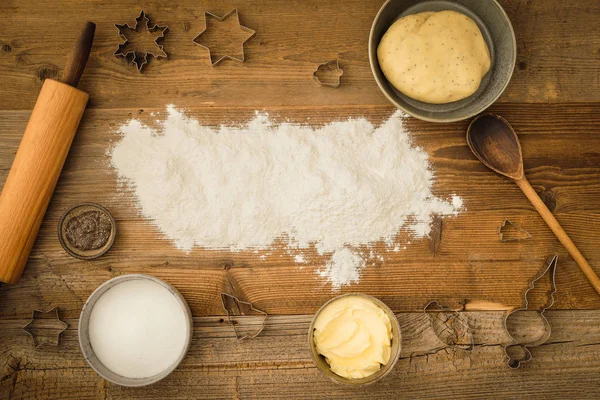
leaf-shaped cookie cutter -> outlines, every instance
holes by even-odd
[[[163,45],[159,44],[158,41],[163,39],[168,29],[168,25],[160,26],[156,24],[150,28],[149,21],[150,21],[143,9],[139,16],[135,19],[136,23],[134,27],[129,26],[127,23],[123,24],[115,24],[115,26],[119,32],[119,36],[125,41],[118,45],[117,49],[113,54],[117,57],[121,57],[127,59],[129,56],[134,55],[132,61],[135,65],[138,71],[141,72],[144,65],[148,64],[148,56],[149,54],[155,58],[167,58],[167,54],[164,50]],[[130,29],[137,32],[139,25],[142,20],[144,20],[145,27],[150,32],[154,32],[161,31],[159,36],[157,36],[154,42],[161,53],[150,51],[145,51],[139,52],[135,50],[131,50],[126,52],[123,52],[129,40],[122,32],[123,29]],[[138,52],[141,56],[141,62],[137,59]]]
[[[261,310],[254,307],[251,303],[239,300],[237,297],[230,295],[226,293],[221,293],[221,298],[223,307],[226,312],[228,322],[233,328],[236,338],[240,341],[247,339],[251,339],[256,337],[264,330],[265,324],[266,319],[268,315],[267,313]],[[236,305],[242,304],[250,309],[249,310],[257,313],[262,314],[261,326],[259,330],[255,333],[250,335],[240,335],[238,331],[234,322],[231,317],[230,307],[228,305],[228,301],[234,301]],[[241,315],[246,315],[242,310],[238,307]]]
[[[472,333],[470,327],[466,318],[457,311],[449,308],[434,300],[433,300],[426,304],[423,311],[426,314],[438,313],[435,318],[430,316],[430,323],[431,327],[438,338],[441,341],[451,348],[471,352],[474,348],[474,342]],[[442,334],[451,330],[452,328],[455,332],[450,332],[450,336],[455,333],[457,338],[456,343],[450,343],[442,338]],[[439,321],[441,324],[446,325],[443,331],[438,333],[434,321]],[[452,321],[448,324],[450,317],[459,322],[461,331],[458,331]],[[453,315],[445,320],[440,319],[440,314],[450,314]],[[467,339],[466,343],[458,343],[461,337],[466,337]]]
[[[551,337],[551,327],[544,314],[547,309],[551,308],[554,303],[554,295],[556,291],[555,275],[558,258],[557,253],[547,258],[545,266],[530,282],[528,287],[524,293],[524,307],[513,310],[507,314],[504,320],[504,327],[513,343],[507,344],[504,349],[507,360],[507,365],[511,368],[516,369],[523,363],[531,360],[532,356],[529,348],[538,346],[546,342]],[[538,339],[532,342],[522,344],[517,342],[512,336],[508,327],[508,322],[511,316],[516,313],[528,310],[529,302],[527,296],[530,291],[535,288],[535,283],[548,273],[550,273],[550,289],[548,293],[548,302],[540,308],[537,311],[544,325],[544,332]],[[509,353],[509,349],[516,346],[522,347],[523,357],[519,359],[512,358]]]

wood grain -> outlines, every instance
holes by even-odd
[[[44,84],[28,123],[0,196],[0,282],[17,283],[26,264],[46,211],[85,109],[89,97],[86,93],[60,82],[48,79]]]
[[[314,0],[270,1],[239,0],[235,2],[184,0],[169,2],[125,0],[116,2],[100,1],[82,3],[75,0],[3,0],[2,11],[9,23],[0,24],[0,75],[6,77],[0,84],[3,95],[10,99],[0,108],[31,109],[42,78],[61,75],[68,43],[84,21],[89,20],[98,24],[93,50],[79,88],[91,94],[93,107],[112,108],[130,107],[133,103],[142,108],[171,103],[187,107],[196,105],[269,107],[283,105],[387,105],[387,101],[374,83],[367,57],[368,36],[372,21],[383,1],[348,0],[343,2]],[[600,101],[600,26],[595,18],[600,12],[600,3],[594,0],[571,1],[555,0],[500,0],[515,27],[518,46],[518,59],[514,76],[501,102],[562,103]],[[234,7],[239,9],[241,24],[257,31],[256,36],[246,44],[246,63],[226,61],[216,67],[210,65],[207,52],[191,41],[204,27],[204,10],[222,15]],[[115,23],[132,23],[142,8],[149,14],[153,23],[170,26],[163,45],[170,58],[151,61],[142,74],[112,54],[120,42]],[[340,89],[322,88],[311,77],[318,64],[339,58],[344,73]],[[256,88],[260,88],[260,96],[256,96]]]
[[[120,189],[106,153],[118,138],[115,128],[133,116],[151,125],[166,104],[174,103],[205,124],[240,123],[252,117],[256,109],[267,111],[274,120],[319,124],[350,117],[364,117],[378,125],[394,111],[375,85],[368,63],[367,43],[371,22],[384,0],[226,1],[76,0],[1,1],[0,48],[0,186],[4,183],[44,78],[60,78],[73,35],[87,19],[97,24],[94,46],[79,87],[92,95],[21,282],[0,289],[0,398],[110,398],[303,399],[334,398],[598,398],[597,373],[600,367],[600,298],[515,184],[490,172],[474,158],[465,143],[466,122],[439,125],[407,119],[415,144],[428,151],[436,179],[433,191],[444,199],[455,193],[464,199],[466,209],[459,216],[438,221],[433,237],[415,241],[404,231],[398,237],[407,247],[396,253],[378,245],[385,260],[376,260],[365,269],[359,284],[335,293],[314,273],[327,259],[308,251],[308,265],[295,265],[293,255],[278,247],[270,251],[233,253],[196,249],[188,254],[177,251],[136,209],[133,193]],[[512,21],[517,36],[518,58],[511,84],[492,110],[508,119],[521,137],[526,174],[534,188],[596,271],[600,271],[600,197],[600,24],[600,1],[500,0]],[[130,389],[111,385],[99,378],[85,363],[78,348],[76,326],[81,307],[93,289],[111,277],[128,273],[147,273],[169,281],[183,293],[195,317],[194,343],[186,360],[167,380],[148,388]],[[331,297],[352,290],[377,296],[399,314],[403,332],[402,357],[390,378],[368,389],[352,390],[331,383],[312,366],[305,335],[312,314]],[[556,308],[548,314],[554,332],[549,342],[533,351],[534,360],[515,372],[506,367],[502,347],[507,339],[501,325],[503,312],[476,310],[506,310],[521,305],[523,291],[549,254],[558,252]],[[99,260],[87,262],[72,259],[60,247],[57,237],[57,221],[68,207],[80,201],[96,201],[108,207],[117,219],[119,232],[114,248]],[[246,63],[227,61],[211,68],[206,51],[190,42],[204,27],[204,10],[223,15],[236,6],[242,24],[258,32],[245,46]],[[120,42],[115,23],[132,23],[143,8],[154,23],[170,27],[163,43],[170,58],[150,61],[142,75],[112,54]],[[420,311],[432,299],[465,310],[477,344],[473,353],[455,352],[438,341]],[[224,321],[219,292],[228,291],[271,313],[266,330],[256,339],[239,344]],[[58,305],[70,326],[60,347],[34,350],[22,329],[34,308],[48,309]],[[338,58],[344,72],[339,89],[321,88],[311,76],[320,63]],[[501,244],[497,230],[506,218],[517,223],[533,235],[527,240]],[[542,292],[532,292],[532,303],[543,301]]]
[[[4,320],[0,322],[0,398],[57,398],[66,399],[129,398],[275,399],[279,398],[312,399],[434,398],[442,395],[455,398],[597,398],[600,394],[600,388],[597,384],[597,371],[600,366],[600,311],[549,311],[547,315],[554,331],[545,345],[532,349],[533,359],[517,370],[507,368],[503,347],[510,339],[502,328],[503,312],[463,312],[474,337],[475,347],[472,353],[454,349],[442,343],[431,327],[429,317],[421,313],[404,313],[398,315],[403,337],[400,359],[391,374],[378,384],[365,388],[348,388],[332,382],[317,370],[311,360],[307,342],[307,331],[312,315],[268,317],[264,332],[257,338],[241,342],[237,341],[231,328],[221,317],[195,318],[193,342],[187,357],[176,371],[163,381],[146,388],[123,388],[105,382],[87,366],[79,351],[76,328],[77,320],[68,320],[70,328],[65,332],[60,347],[45,347],[36,351],[31,346],[30,339],[20,329],[24,320]],[[255,322],[238,319],[239,325]]]
[[[139,214],[132,193],[118,190],[116,177],[106,153],[118,138],[116,127],[131,114],[150,124],[155,118],[149,114],[164,109],[88,110],[74,143],[24,277],[17,288],[7,287],[0,293],[0,317],[25,317],[34,305],[41,308],[61,306],[70,318],[75,318],[88,295],[102,282],[117,274],[143,272],[164,278],[183,292],[196,316],[221,313],[219,294],[231,279],[236,281],[243,297],[272,314],[305,314],[313,312],[335,293],[314,272],[327,261],[313,252],[307,252],[308,265],[296,265],[286,250],[232,253],[197,249],[188,254],[179,251]],[[413,132],[415,144],[423,147],[430,155],[436,175],[435,193],[443,197],[456,193],[464,198],[466,210],[457,217],[446,219],[436,255],[431,252],[428,240],[412,240],[403,232],[399,240],[413,242],[397,254],[381,247],[385,261],[375,260],[364,272],[360,283],[342,291],[360,291],[380,297],[396,311],[421,309],[430,299],[440,298],[453,305],[483,301],[509,307],[518,307],[526,284],[538,271],[549,254],[557,251],[560,256],[557,274],[558,292],[556,308],[598,308],[600,300],[577,267],[518,188],[508,180],[498,176],[479,163],[467,148],[464,137],[467,123],[433,125],[409,119],[406,124]],[[555,199],[554,214],[595,268],[600,267],[600,249],[596,246],[600,233],[600,206],[597,195],[600,185],[600,140],[595,131],[600,124],[600,107],[596,105],[497,105],[492,110],[503,115],[514,125],[522,141],[526,172],[535,189]],[[98,261],[84,262],[69,257],[61,248],[56,236],[57,223],[63,212],[75,202],[94,200],[108,207],[117,220],[119,234],[112,250]],[[322,123],[348,116],[365,116],[378,124],[394,111],[388,107],[282,108],[267,109],[273,118]],[[29,112],[0,111],[0,160],[8,167]],[[196,107],[187,112],[208,125],[245,120],[255,113],[252,108]],[[533,235],[530,240],[501,244],[497,230],[506,218],[518,223]],[[562,116],[558,122],[551,122],[558,113]]]

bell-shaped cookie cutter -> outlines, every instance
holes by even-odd
[[[315,80],[322,86],[336,88],[340,85],[341,81],[341,76],[343,76],[343,69],[340,68],[339,61],[338,59],[330,61],[318,65],[316,69],[314,70],[312,75]],[[324,70],[328,73],[334,74],[335,80],[331,82],[326,81],[320,78],[318,72]]]

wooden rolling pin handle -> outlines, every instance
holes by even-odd
[[[39,229],[89,98],[88,94],[75,88],[80,78],[89,56],[95,30],[95,25],[89,21],[84,27],[81,35],[67,61],[64,74],[64,83],[49,79],[45,81],[36,103],[0,196],[0,282],[15,283],[19,280],[28,259]]]
[[[525,177],[515,181],[550,228],[578,265],[598,294],[600,294],[600,279],[584,257],[567,234],[563,229],[552,213],[529,183]]]
[[[87,63],[92,46],[92,43],[94,38],[96,25],[88,20],[85,24],[80,35],[71,52],[68,56],[63,75],[62,81],[67,84],[74,87],[78,85],[79,81]]]

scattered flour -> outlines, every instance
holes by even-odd
[[[295,254],[294,260],[296,264],[301,264],[306,262],[304,256],[301,254],[297,254],[296,256]]]
[[[329,281],[334,289],[340,289],[341,286],[359,282],[361,270],[365,267],[365,260],[358,254],[347,248],[343,248],[343,249],[335,251],[330,261],[326,264],[324,268],[318,271],[319,275],[325,278]]]
[[[456,211],[457,212],[463,208],[463,199],[456,195],[452,195],[452,200],[451,198],[452,204],[452,205]]]
[[[331,260],[318,272],[336,288],[358,281],[365,262],[357,246],[383,241],[394,249],[396,234],[404,228],[417,237],[428,236],[433,215],[454,215],[462,208],[462,199],[454,195],[448,202],[436,197],[431,192],[433,177],[426,151],[412,145],[410,137],[403,124],[404,118],[398,111],[377,128],[364,118],[349,119],[317,127],[288,123],[274,124],[267,115],[259,113],[244,126],[203,126],[197,120],[187,117],[173,106],[168,106],[166,117],[155,130],[134,119],[120,127],[121,139],[111,151],[111,161],[119,176],[135,193],[141,213],[155,224],[180,250],[189,251],[195,246],[214,249],[246,250],[268,249],[275,239],[285,239],[296,252],[314,245],[320,254],[331,254]],[[294,257],[297,263],[305,259],[301,255]],[[368,257],[373,258],[372,249]]]

